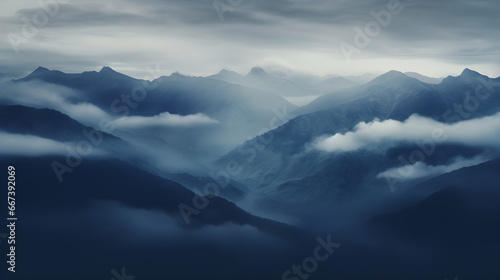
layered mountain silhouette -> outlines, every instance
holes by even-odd
[[[17,248],[18,260],[36,269],[37,273],[59,279],[75,271],[82,271],[73,279],[87,279],[102,272],[107,275],[111,267],[116,266],[118,271],[125,266],[129,272],[151,277],[160,272],[178,276],[198,277],[203,274],[208,277],[219,275],[234,277],[244,269],[246,262],[237,259],[231,260],[223,251],[237,248],[248,251],[254,245],[252,255],[270,253],[269,257],[289,259],[281,249],[281,245],[273,244],[271,240],[279,240],[290,247],[297,242],[307,242],[306,235],[296,228],[250,215],[232,203],[218,197],[210,198],[207,208],[189,216],[190,224],[186,224],[179,210],[179,204],[193,206],[194,193],[173,182],[150,174],[117,160],[99,160],[87,159],[62,183],[58,182],[51,167],[53,161],[65,161],[64,157],[47,157],[31,158],[1,157],[0,166],[16,166],[18,190],[15,197],[20,200],[17,215],[22,221],[17,228],[17,238],[25,242]],[[272,265],[266,265],[271,259],[259,263],[260,269],[247,267],[249,275],[264,274],[266,270],[280,273],[280,268]],[[183,264],[189,259],[199,263],[204,272],[186,272]],[[19,270],[13,279],[25,279],[33,274],[31,270]],[[61,269],[54,271],[47,264],[54,258],[60,258]],[[220,243],[210,241],[218,239],[218,234],[239,234]],[[206,261],[207,254],[224,263],[214,266]],[[220,271],[229,263],[238,267],[239,271]],[[89,268],[90,258],[97,261]]]
[[[149,159],[152,156],[141,150],[139,146],[136,146],[124,140],[110,134],[84,125],[66,115],[51,109],[38,109],[17,105],[0,105],[0,132],[16,135],[24,135],[35,136],[59,142],[65,144],[67,148],[62,148],[59,154],[63,154],[69,156],[85,156],[78,153],[84,145],[88,146],[95,150],[99,150],[107,153],[106,157],[127,161],[134,166],[166,179],[169,179],[181,184],[187,189],[195,191],[203,190],[204,185],[210,182],[211,178],[203,178],[184,173],[170,173],[152,166]],[[244,186],[233,182],[219,191],[219,196],[228,198],[234,201],[243,199],[247,193]],[[66,159],[60,161],[60,163],[65,163]]]
[[[405,72],[404,74],[408,76],[419,80],[426,83],[433,84],[438,84],[442,82],[443,78],[436,78],[430,77],[414,72]]]
[[[403,196],[407,196],[409,205],[400,210],[374,218],[370,223],[376,226],[382,235],[387,234],[394,240],[398,240],[410,247],[415,247],[415,251],[422,251],[421,255],[414,253],[414,257],[420,259],[419,263],[431,262],[441,264],[436,269],[443,272],[448,271],[455,271],[457,275],[465,277],[481,277],[487,279],[493,279],[500,274],[500,270],[494,263],[500,259],[500,241],[498,237],[500,233],[499,216],[500,211],[498,201],[500,197],[500,191],[498,187],[500,160],[496,159],[479,165],[458,170],[438,177],[414,186]],[[425,278],[426,272],[430,276],[427,271],[422,273],[421,277]]]
[[[213,125],[206,129],[202,127],[194,131],[166,125],[162,130],[156,129],[139,128],[133,131],[116,128],[115,134],[130,141],[141,142],[147,146],[167,145],[179,151],[181,157],[193,157],[200,161],[219,156],[251,137],[272,128],[269,123],[276,118],[277,112],[289,112],[297,107],[274,93],[263,90],[241,86],[203,77],[188,77],[175,73],[168,77],[164,76],[152,81],[138,80],[119,73],[106,66],[99,72],[92,71],[75,74],[69,74],[40,67],[25,78],[15,80],[14,84],[22,85],[28,82],[39,81],[52,85],[60,85],[75,91],[77,96],[72,96],[70,103],[89,103],[96,106],[114,118],[125,116],[154,117],[165,113],[182,116],[197,115],[202,114],[212,119]],[[139,100],[134,100],[132,96],[140,95]]]
[[[262,136],[267,139],[272,135],[273,141],[253,154],[247,150],[252,149],[251,140],[218,160],[218,164],[224,164],[229,160],[236,161],[245,166],[242,173],[235,178],[257,192],[269,193],[295,202],[302,201],[333,203],[359,193],[368,194],[374,192],[389,190],[387,182],[376,177],[380,172],[401,165],[397,156],[402,155],[407,158],[412,151],[420,148],[415,144],[409,144],[391,149],[383,153],[375,151],[364,150],[338,154],[332,154],[315,151],[310,151],[310,145],[319,137],[352,131],[358,123],[389,120],[404,121],[415,114],[446,123],[488,116],[500,111],[500,86],[494,80],[466,68],[460,76],[445,78],[441,84],[435,85],[428,84],[407,76],[401,72],[391,71],[378,77],[364,85],[321,96],[310,104],[297,109],[293,113],[299,115],[281,127]],[[444,164],[457,156],[468,157],[476,155],[481,151],[465,147],[449,145],[445,143],[434,153],[424,159],[427,164]],[[478,107],[459,118],[453,110],[458,106],[463,109],[468,95],[476,98]],[[487,96],[487,101],[478,99]],[[475,97],[477,91],[479,97]]]
[[[153,278],[159,275],[181,279],[283,279],[283,272],[315,255],[315,248],[325,240],[342,244],[310,277],[318,279],[425,279],[445,279],[451,273],[467,279],[499,279],[500,242],[498,173],[500,153],[497,143],[500,106],[500,78],[491,78],[466,68],[459,76],[434,79],[419,74],[391,71],[374,78],[368,75],[351,82],[353,77],[319,77],[271,72],[255,66],[245,77],[228,69],[210,77],[191,77],[176,73],[150,81],[132,78],[105,67],[98,71],[69,74],[40,67],[26,77],[1,83],[4,89],[0,94],[0,166],[15,166],[19,224],[18,262],[31,269],[20,270],[13,279],[30,279],[35,275],[53,275],[52,279],[91,279],[125,267],[131,276]],[[427,137],[412,133],[425,127],[455,141],[436,141],[432,133]],[[78,164],[71,164],[75,151],[84,152],[83,142],[90,143],[95,153],[83,154]],[[101,127],[94,119],[87,123],[84,112],[115,125],[113,129]],[[60,181],[53,162],[72,165]],[[314,101],[303,106],[292,105],[290,98],[315,97]],[[144,100],[126,99],[136,90],[145,90]],[[212,197],[205,191],[222,183],[225,187]],[[318,143],[342,147],[330,151]],[[403,174],[399,180],[386,174]]]
[[[209,76],[209,78],[220,80],[249,87],[267,90],[286,97],[316,96],[332,92],[342,88],[346,88],[358,85],[358,83],[352,81],[341,77],[329,77],[322,79],[318,78],[314,79],[299,79],[279,76],[267,73],[262,67],[253,67],[247,75],[243,76],[233,71],[224,69],[215,75]]]
[[[369,213],[366,220],[350,228],[345,228],[336,234],[345,238],[342,246],[351,248],[347,251],[338,250],[336,261],[322,270],[320,274],[341,276],[347,279],[439,279],[441,275],[460,275],[466,278],[480,277],[493,280],[500,276],[500,270],[496,264],[500,258],[500,241],[498,237],[500,233],[498,201],[500,194],[498,186],[498,170],[500,162],[496,159],[476,166],[461,169],[423,182],[412,187],[405,192],[380,198],[378,203],[387,207],[383,212],[369,204],[362,205]]]
[[[0,130],[10,133],[19,134],[28,134],[63,142],[88,140],[85,135],[85,131],[89,132],[95,129],[84,125],[64,114],[52,109],[39,109],[18,105],[0,105]],[[127,144],[124,141],[116,137],[105,132],[99,131],[102,136],[103,146],[107,146],[110,148]]]
[[[114,101],[122,99],[121,94],[130,95],[135,87],[141,87],[148,91],[147,97],[136,110],[130,111],[131,115],[151,116],[166,112],[185,115],[189,114],[202,113],[215,117],[230,117],[229,113],[236,113],[234,109],[238,109],[239,116],[251,118],[268,109],[279,108],[283,106],[293,106],[280,97],[261,91],[200,77],[189,77],[175,73],[170,76],[164,76],[152,81],[138,80],[117,72],[108,67],[104,67],[98,72],[92,71],[79,74],[69,74],[40,67],[24,78],[15,81],[22,82],[40,80],[48,83],[61,85],[82,91],[82,100],[94,104],[111,113],[111,106]]]

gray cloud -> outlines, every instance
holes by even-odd
[[[320,0],[308,1],[286,0],[271,1],[257,0],[243,0],[242,4],[224,13],[224,22],[220,20],[211,0],[184,1],[180,0],[161,1],[155,0],[137,2],[126,0],[112,0],[105,3],[75,0],[59,5],[58,11],[27,43],[20,46],[21,55],[14,55],[6,36],[10,32],[22,34],[23,17],[30,19],[35,14],[43,9],[26,0],[4,5],[5,9],[0,15],[0,56],[5,67],[18,72],[31,70],[40,64],[69,72],[77,72],[108,65],[132,75],[143,76],[145,65],[152,65],[161,61],[166,74],[176,71],[198,75],[212,74],[225,66],[243,73],[254,65],[280,65],[317,74],[337,73],[357,74],[368,71],[377,72],[393,69],[419,72],[432,76],[456,75],[466,66],[491,76],[499,76],[500,67],[492,61],[499,61],[500,31],[497,27],[500,7],[494,0],[472,1],[433,1],[429,0],[401,1],[404,9],[400,14],[394,15],[392,20],[350,64],[346,62],[339,48],[341,42],[353,43],[354,27],[362,27],[373,19],[369,12],[385,9],[390,0],[362,1],[332,1]],[[43,52],[46,56],[36,56]]]
[[[452,160],[449,164],[445,165],[435,165],[437,166],[428,165],[423,162],[417,162],[411,165],[404,166],[395,168],[392,168],[377,175],[377,178],[383,178],[402,181],[406,180],[426,178],[437,176],[442,174],[447,173],[466,167],[468,167],[480,164],[492,159],[493,158],[482,155],[479,155],[472,158],[468,158],[458,157]]]
[[[426,143],[430,142],[440,144],[445,142],[450,143],[478,147],[483,147],[500,148],[500,116],[500,112],[495,115],[477,119],[467,120],[453,124],[446,124],[427,118],[416,115],[413,115],[403,122],[392,120],[379,121],[377,119],[369,123],[362,122],[356,125],[353,131],[348,132],[344,134],[336,134],[332,136],[324,136],[317,139],[310,146],[311,149],[317,149],[322,151],[339,153],[353,151],[360,149],[371,150],[384,150],[402,143]]]
[[[55,141],[31,135],[13,134],[2,132],[0,130],[0,137],[2,140],[2,145],[0,145],[0,155],[13,155],[30,156],[53,155],[66,155],[65,144],[60,142]]]
[[[86,102],[71,102],[70,99],[81,99],[81,93],[69,88],[63,86],[37,81],[31,81],[19,83],[7,82],[2,84],[2,92],[0,92],[0,103],[20,105],[36,108],[47,108],[57,110],[86,125],[94,127],[99,127],[100,120],[112,118],[108,114],[96,106]]]
[[[62,220],[69,219],[80,222],[60,224],[53,223],[53,220],[48,220],[44,217],[40,217],[45,224],[49,224],[54,228],[63,229],[69,226],[74,226],[78,229],[81,222],[88,220],[94,224],[99,232],[98,228],[119,229],[121,233],[118,239],[129,242],[131,241],[138,242],[137,236],[143,237],[138,241],[144,244],[153,244],[158,247],[158,241],[163,241],[168,240],[183,243],[214,244],[214,246],[220,246],[237,245],[243,240],[258,240],[257,242],[277,245],[281,246],[283,242],[274,237],[262,232],[254,226],[246,225],[237,225],[230,223],[216,226],[208,225],[197,228],[186,229],[183,225],[184,222],[181,216],[174,216],[158,210],[152,210],[129,207],[119,202],[111,201],[102,201],[92,200],[83,208],[70,213],[61,213],[55,214]],[[77,221],[74,217],[78,217]],[[112,230],[109,234],[113,234]]]
[[[112,120],[115,127],[122,130],[126,130],[168,127],[193,127],[217,124],[219,122],[201,113],[183,116],[166,112],[158,115],[150,117],[132,116],[118,117],[110,115],[95,105],[85,102],[72,102],[71,99],[81,99],[81,93],[69,88],[63,86],[37,81],[31,81],[27,82],[16,83],[8,82],[3,84],[3,90],[0,94],[0,103],[22,105],[37,108],[47,108],[57,110],[86,125],[96,128],[98,128],[102,120]]]
[[[166,112],[152,117],[111,115],[91,103],[81,101],[84,93],[63,86],[37,81],[27,82],[5,82],[1,84],[0,99],[0,104],[13,105],[21,105],[38,109],[46,108],[56,110],[83,124],[119,137],[139,147],[139,150],[149,158],[150,162],[154,162],[163,168],[177,171],[190,169],[198,169],[198,166],[193,167],[193,154],[183,154],[184,149],[188,149],[209,143],[214,144],[213,140],[199,135],[211,135],[212,131],[220,122],[204,114],[200,113],[183,116]],[[34,143],[42,143],[47,146],[47,151],[52,152],[55,148],[54,143],[50,142],[51,146],[45,141],[36,142],[32,139]],[[67,155],[67,150],[59,149],[58,155]],[[15,151],[22,151],[24,146],[16,144]],[[31,142],[23,138],[23,145]],[[213,146],[204,149],[213,152]],[[27,149],[23,154],[29,154],[31,150]],[[109,125],[101,125],[105,120]],[[76,143],[63,143],[72,146]],[[201,161],[198,157],[195,166]]]
[[[0,155],[10,155],[34,157],[48,155],[53,155],[66,156],[68,153],[68,149],[74,150],[78,143],[70,143],[72,142],[65,143],[56,141],[49,139],[27,134],[13,134],[0,131],[0,139],[2,139],[2,145],[0,145]],[[98,157],[105,156],[106,153],[98,149],[93,149],[88,156],[91,157]]]
[[[166,112],[155,116],[149,117],[136,116],[124,117],[118,119],[113,122],[113,125],[120,129],[140,129],[168,127],[192,127],[216,124],[219,122],[201,113],[183,116],[170,113]]]

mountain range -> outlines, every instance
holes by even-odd
[[[251,141],[243,144],[218,160],[217,163],[222,166],[229,161],[236,161],[245,167],[235,179],[254,191],[288,199],[294,203],[298,201],[309,201],[317,205],[320,200],[329,205],[332,201],[343,200],[347,197],[389,191],[386,180],[376,177],[382,172],[400,165],[398,155],[404,155],[408,159],[410,152],[420,149],[417,143],[399,143],[385,151],[369,150],[360,150],[343,153],[327,153],[309,148],[315,140],[326,135],[344,134],[353,131],[359,123],[369,123],[375,120],[393,120],[403,122],[414,114],[445,123],[449,123],[488,116],[500,111],[500,86],[496,81],[466,68],[459,77],[446,77],[441,84],[435,85],[428,84],[407,76],[400,72],[392,71],[378,77],[367,84],[321,96],[311,103],[292,112],[298,116],[275,130],[259,137],[268,138],[272,135],[273,141],[253,155],[245,151],[251,148]],[[479,147],[465,146],[452,143],[441,143],[434,149],[438,152],[424,157],[423,163],[436,165],[449,163],[456,156],[471,157],[479,155],[483,149]],[[455,112],[454,106],[460,106],[464,111],[464,101],[471,94],[478,103],[475,110],[466,111],[463,116]],[[488,96],[487,101],[474,97],[477,88],[480,96]],[[252,156],[252,162],[247,161]]]
[[[270,74],[260,67],[255,67],[251,69],[249,73],[243,76],[233,71],[223,69],[218,74],[207,77],[210,78],[225,81],[231,83],[270,91],[285,97],[292,97],[315,96],[335,91],[339,89],[351,87],[357,85],[357,83],[341,77],[331,77],[315,79],[291,79]]]
[[[17,260],[31,270],[21,270],[13,279],[32,279],[35,273],[58,279],[92,279],[99,275],[107,275],[110,267],[122,268],[141,277],[153,278],[159,275],[178,279],[286,279],[284,272],[313,254],[316,247],[328,240],[337,243],[335,252],[310,275],[317,279],[442,279],[452,272],[466,279],[499,279],[500,273],[497,264],[500,250],[498,215],[500,151],[500,78],[491,78],[466,68],[459,76],[434,79],[415,73],[390,72],[356,83],[349,77],[316,77],[297,74],[281,74],[256,67],[244,76],[226,69],[210,77],[192,77],[176,73],[149,81],[132,78],[106,67],[96,71],[69,74],[40,67],[26,77],[2,82],[0,96],[0,166],[16,166],[20,246]],[[314,98],[302,106],[292,104],[293,98]],[[59,269],[53,270],[55,259]]]

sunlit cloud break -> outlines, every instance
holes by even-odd
[[[317,139],[312,143],[312,148],[323,151],[337,153],[355,151],[359,149],[372,150],[384,150],[402,143],[419,143],[431,141],[442,143],[444,142],[469,146],[498,148],[500,145],[500,113],[491,116],[464,121],[452,124],[442,123],[435,120],[417,115],[413,115],[403,122],[392,120],[381,121],[377,119],[369,123],[361,122],[355,126],[354,130],[343,134],[338,133],[332,136],[324,136]]]

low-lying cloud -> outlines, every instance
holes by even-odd
[[[405,181],[406,180],[428,178],[451,172],[463,168],[473,166],[483,163],[492,159],[484,155],[479,155],[472,158],[468,158],[458,157],[453,160],[448,164],[444,165],[435,165],[437,166],[428,165],[423,162],[417,162],[412,165],[392,168],[377,175],[377,178],[382,178]]]
[[[173,127],[192,127],[204,125],[216,124],[219,122],[201,113],[183,116],[165,112],[155,116],[150,117],[136,116],[127,116],[119,117],[110,115],[100,108],[88,102],[81,101],[84,93],[62,86],[39,81],[30,81],[18,83],[7,82],[2,85],[4,90],[0,93],[0,103],[21,105],[36,108],[47,108],[56,110],[67,115],[85,125],[98,128],[102,120],[112,120],[114,125],[121,130],[144,128]]]
[[[51,156],[55,155],[60,156],[65,156],[68,154],[68,150],[75,150],[77,143],[73,143],[71,142],[65,143],[37,136],[26,134],[17,134],[0,131],[0,137],[1,141],[0,150],[0,155],[11,156],[27,156],[31,157],[42,156]],[[101,156],[106,154],[102,150],[94,149],[92,151],[88,156]]]
[[[182,116],[165,112],[158,115],[150,117],[136,116],[122,117],[114,121],[113,123],[117,128],[122,129],[154,128],[157,127],[191,127],[205,125],[216,124],[219,122],[205,115],[200,113],[190,115]]]
[[[0,92],[0,103],[19,105],[40,109],[46,108],[56,110],[67,115],[85,125],[94,127],[98,127],[99,122],[103,119],[111,117],[107,113],[98,107],[87,102],[77,101],[82,99],[82,93],[70,88],[40,81],[17,82],[7,82],[2,85],[2,92]]]
[[[413,115],[403,122],[392,120],[381,121],[377,119],[368,123],[362,122],[356,125],[353,131],[342,134],[338,133],[332,136],[324,136],[319,138],[312,143],[311,147],[318,150],[335,153],[349,152],[362,149],[367,150],[384,151],[399,144],[410,143],[424,143],[433,142],[439,144],[444,142],[454,144],[476,147],[500,148],[500,113],[491,116],[464,121],[452,124],[442,123],[435,120],[417,115]]]
[[[30,156],[53,155],[64,155],[67,153],[65,149],[65,144],[53,140],[31,135],[15,134],[0,132],[0,138],[2,142],[2,145],[0,145],[0,155],[21,155]]]
[[[305,1],[291,0],[215,1],[155,0],[138,2],[129,0],[89,1],[24,1],[3,1],[0,19],[3,34],[16,34],[16,41],[10,36],[1,36],[1,58],[5,71],[26,72],[41,64],[73,72],[103,65],[115,65],[128,72],[143,75],[145,66],[165,61],[167,73],[178,71],[200,75],[211,74],[226,66],[243,72],[256,64],[279,64],[320,75],[350,71],[356,73],[388,71],[392,65],[432,75],[443,75],[457,70],[457,65],[477,65],[493,74],[498,72],[500,37],[497,25],[500,6],[495,0],[471,1],[396,1],[385,0],[359,1],[333,1],[323,0]],[[353,45],[357,36],[354,28],[359,27],[364,31],[367,24],[376,22],[371,12],[378,13],[387,9],[388,2],[403,7],[401,14],[392,16],[385,28],[369,31],[383,36],[366,37],[369,46],[360,50],[364,54],[354,55],[352,63],[347,62],[338,46],[343,42]],[[62,3],[54,14],[47,15],[48,3]],[[21,55],[13,55],[12,41],[18,42]],[[36,31],[25,31],[28,22],[38,27]],[[35,24],[44,16],[49,24]],[[40,19],[33,20],[34,15],[43,15]],[[473,24],[463,18],[475,19]],[[422,63],[414,63],[417,58]]]

